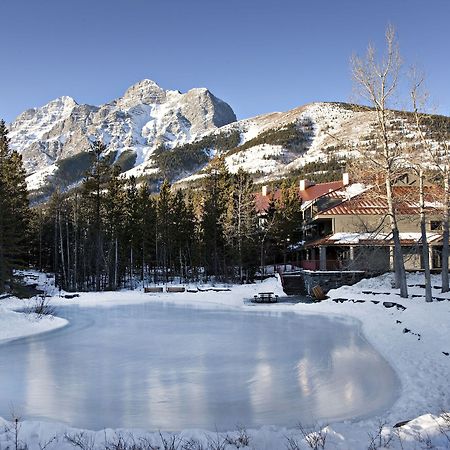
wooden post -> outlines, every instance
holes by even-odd
[[[320,270],[327,270],[326,248],[325,246],[321,246],[320,248],[319,246],[319,256],[320,266],[319,264]]]

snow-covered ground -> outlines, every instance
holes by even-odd
[[[250,298],[257,292],[270,291],[283,295],[278,280],[271,279],[253,285],[233,286],[230,292],[218,292],[213,296],[206,292],[169,294],[145,294],[137,290],[112,293],[83,293],[76,299],[67,299],[54,296],[51,300],[53,304],[79,304],[86,307],[141,303],[157,300],[180,304],[193,304],[207,308],[220,308],[292,311],[301,314],[343,315],[360,320],[364,335],[395,369],[402,383],[401,395],[392,407],[381,416],[353,422],[349,421],[329,424],[319,424],[317,429],[324,429],[327,434],[325,449],[338,449],[393,448],[397,449],[450,448],[450,421],[438,416],[442,411],[450,409],[450,294],[441,294],[438,288],[433,289],[433,295],[441,300],[426,304],[423,296],[422,274],[409,274],[410,299],[401,299],[392,288],[392,274],[362,281],[353,287],[344,287],[331,291],[329,300],[314,304],[291,304],[258,305],[244,304],[243,299]],[[5,340],[48,330],[66,324],[62,319],[45,319],[40,322],[12,311],[23,306],[23,301],[16,299],[3,299],[0,314],[0,339]],[[63,424],[26,421],[20,423],[19,439],[27,443],[30,450],[42,448],[51,438],[56,437],[46,448],[63,450],[74,447],[63,436],[68,434],[73,436],[82,430],[67,429]],[[299,429],[265,427],[247,431],[249,438],[248,448],[258,449],[308,448]],[[226,437],[226,433],[217,433],[198,430],[186,430],[173,436],[179,448],[237,448],[239,433],[235,431],[228,432],[229,442],[235,441],[235,445],[218,446]],[[108,430],[99,432],[85,431],[81,439],[94,442],[101,448],[105,448],[105,441],[119,440],[118,433],[130,439],[130,431],[137,439],[145,435],[151,444],[163,447],[158,430]],[[0,449],[13,444],[14,430],[5,417],[4,432],[0,432]],[[40,275],[39,283],[47,282],[47,292],[56,294],[44,275]],[[393,429],[393,424],[410,419],[406,425]],[[381,422],[385,424],[380,437],[376,436]],[[435,275],[433,285],[438,286],[441,280]],[[369,447],[372,438],[376,440],[376,445]]]

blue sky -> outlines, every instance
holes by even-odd
[[[231,105],[240,119],[271,111],[281,111],[314,101],[352,101],[352,86],[349,61],[352,52],[363,53],[369,41],[382,48],[385,26],[391,22],[397,29],[401,52],[406,65],[417,64],[425,71],[428,89],[437,112],[450,115],[450,0],[270,0],[40,0],[15,0],[2,2],[0,29],[1,54],[0,73],[0,117],[10,121],[27,108],[42,105],[61,95],[70,95],[80,103],[100,104],[122,95],[128,86],[144,78],[151,78],[164,88],[185,91],[194,87],[206,87]]]

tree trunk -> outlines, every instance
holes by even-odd
[[[118,239],[116,235],[115,242],[115,254],[114,273],[114,289],[117,290],[118,284]]]
[[[66,215],[66,235],[67,261],[67,265],[68,285],[70,291],[72,288],[72,278],[70,274],[70,245],[69,230],[68,219]]]
[[[54,245],[53,268],[55,275],[55,284],[57,287],[59,283],[59,279],[57,279],[59,271],[58,262],[58,241],[57,214],[55,211],[54,232],[54,240],[53,238]]]
[[[265,260],[264,255],[265,257],[264,246],[264,237],[261,242],[260,255],[261,273],[261,282],[263,281],[265,273]]]
[[[60,243],[60,248],[61,260],[63,276],[64,288],[67,289],[67,275],[65,263],[64,251],[63,238],[61,221],[60,212],[58,212],[58,219]]]
[[[426,228],[425,202],[424,183],[424,176],[423,171],[421,168],[419,172],[420,200],[420,222],[421,230],[422,252],[423,263],[425,279],[425,296],[426,302],[432,302],[432,295],[431,278],[429,256],[429,247],[427,239]]]
[[[133,249],[131,245],[130,250],[130,284],[132,290],[134,286],[133,285]]]
[[[77,218],[78,198],[76,193],[75,195],[74,216],[74,280],[75,290],[78,290],[78,227]]]
[[[442,271],[441,275],[442,279],[442,292],[449,292],[449,267],[448,263],[449,255],[449,239],[450,235],[449,230],[449,214],[450,216],[449,207],[450,194],[449,177],[449,169],[447,168],[444,174],[444,200],[443,223],[443,237],[442,260]]]
[[[395,279],[395,287],[400,290],[400,295],[403,299],[408,297],[408,293],[404,263],[400,238],[393,201],[391,180],[386,177],[386,195],[388,207],[388,212],[393,242],[394,242],[394,257]]]

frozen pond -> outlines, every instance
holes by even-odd
[[[62,421],[74,426],[93,429],[108,427],[135,427],[176,431],[186,428],[235,429],[237,424],[253,427],[264,425],[294,426],[300,421],[307,424],[320,420],[355,418],[381,412],[393,403],[398,393],[398,380],[393,370],[365,339],[353,322],[325,317],[271,312],[265,313],[201,309],[154,303],[106,308],[81,308],[74,306],[59,309],[57,314],[70,320],[71,326],[52,332],[0,345],[0,415],[9,419],[12,410],[24,418]]]

